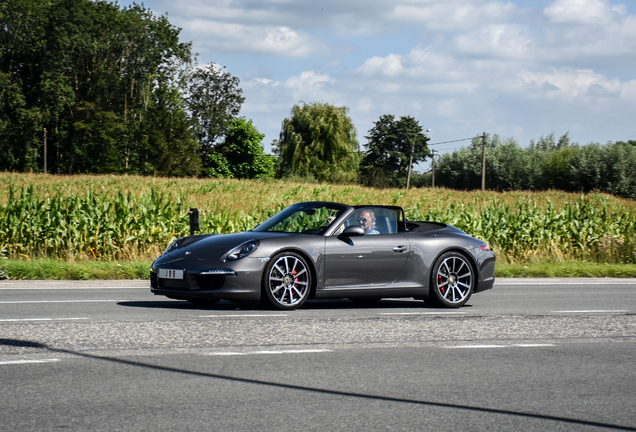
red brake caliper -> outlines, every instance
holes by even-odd
[[[441,286],[443,283],[443,279],[441,275],[438,275],[438,285],[441,292],[443,294],[445,290],[445,288]]]

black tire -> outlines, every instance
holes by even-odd
[[[263,297],[269,304],[278,309],[287,310],[295,309],[301,306],[308,298],[311,290],[312,278],[311,270],[306,260],[298,254],[291,252],[283,252],[273,257],[269,262],[265,270],[262,283]]]
[[[473,292],[476,281],[475,273],[468,259],[462,254],[458,252],[447,252],[439,257],[435,263],[431,275],[430,288],[429,297],[425,300],[426,304],[452,308],[460,307],[468,301]]]
[[[221,300],[219,299],[212,299],[192,298],[186,298],[187,301],[195,305],[200,306],[210,306],[215,304],[219,302]]]

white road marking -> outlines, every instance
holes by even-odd
[[[456,345],[442,346],[442,348],[453,349],[474,349],[497,348],[502,348],[523,347],[552,347],[557,345],[551,344],[509,344],[505,345],[491,344],[484,344],[480,345],[476,344],[474,345]]]
[[[18,301],[0,301],[0,304],[20,304],[41,303],[80,303],[103,302],[118,302],[131,301],[129,300],[109,300],[103,299],[105,300],[46,300],[28,301],[24,300]]]
[[[132,287],[134,286],[127,287],[107,286],[101,287],[89,286],[91,287],[75,286],[60,286],[38,287],[28,287],[10,286],[8,287],[0,285],[0,291],[5,290],[89,290],[112,289],[124,289],[149,290],[150,285],[142,287]]]
[[[35,318],[13,319],[0,319],[0,322],[18,322],[39,321],[54,321],[77,320],[90,320],[90,318],[80,317],[73,317],[69,318]]]
[[[380,315],[442,315],[461,314],[465,314],[465,312],[455,311],[451,312],[451,311],[442,312],[444,311],[441,311],[437,312],[404,312],[384,313],[380,313]]]
[[[4,361],[0,361],[0,365],[22,364],[44,363],[56,362],[60,360],[60,359],[33,359],[29,360],[18,360]]]
[[[535,282],[531,281],[505,282],[495,282],[494,286],[497,287],[497,286],[526,285],[593,285],[603,285],[607,286],[616,285],[633,285],[636,283],[632,280],[633,281],[581,281],[574,279],[564,281],[557,281]]]
[[[557,311],[551,311],[554,313],[612,313],[629,312],[629,310],[561,310]]]
[[[232,356],[255,355],[265,355],[288,354],[313,353],[331,352],[333,350],[323,349],[308,349],[304,350],[294,350],[260,351],[238,352],[222,352],[210,353],[204,354],[210,356]]]
[[[205,318],[216,318],[237,317],[287,317],[291,315],[285,314],[217,314],[215,315],[203,315],[198,317]]]

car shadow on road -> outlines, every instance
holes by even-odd
[[[443,311],[464,310],[473,306],[467,304],[457,309],[449,309],[430,306],[421,301],[409,299],[385,299],[372,303],[368,303],[353,301],[346,299],[313,299],[305,302],[299,309],[304,310],[354,309],[414,309],[418,310],[422,309],[434,311]],[[215,304],[209,305],[198,305],[182,300],[168,300],[138,301],[121,301],[116,304],[121,306],[156,309],[199,310],[236,311],[236,310],[251,311],[280,311],[269,306],[258,302],[234,302],[222,300]],[[286,312],[292,312],[295,310],[286,310]]]
[[[433,401],[377,395],[298,385],[231,376],[190,370],[135,361],[109,356],[103,356],[70,350],[52,347],[46,344],[35,341],[11,339],[0,339],[0,345],[40,349],[52,353],[67,354],[90,359],[104,361],[123,365],[146,368],[152,370],[227,381],[292,390],[310,392],[318,394],[377,401],[410,404],[429,407],[440,407],[458,410],[510,416],[521,418],[550,421],[565,424],[588,426],[628,431],[636,431],[636,428],[621,425],[583,420],[572,418],[534,413],[476,406],[456,404]]]

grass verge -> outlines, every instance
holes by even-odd
[[[72,262],[50,259],[24,260],[13,260],[7,259],[0,262],[0,275],[4,274],[4,279],[21,280],[104,280],[127,279],[148,279],[151,262],[112,262],[86,261]]]
[[[49,259],[27,260],[13,260],[5,259],[0,264],[0,276],[6,279],[21,280],[92,280],[125,279],[148,279],[151,262],[109,262],[91,261],[71,262]],[[575,261],[573,262],[564,262],[529,264],[517,264],[497,263],[496,270],[496,277],[517,278],[540,277],[603,277],[636,278],[636,264],[609,264]]]
[[[562,262],[531,264],[519,264],[497,263],[496,268],[496,277],[519,278],[539,277],[550,278],[565,278],[572,277],[576,278],[589,277],[636,278],[636,265],[632,264],[617,264],[595,263],[580,261],[575,261],[571,262]]]

